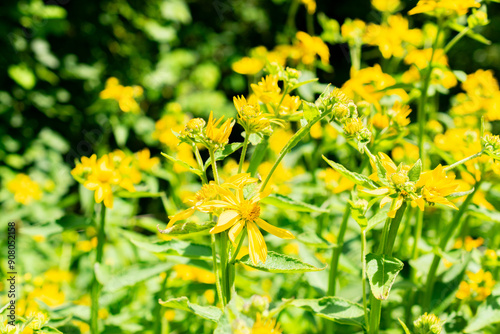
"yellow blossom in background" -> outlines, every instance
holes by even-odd
[[[371,0],[371,3],[374,8],[381,12],[387,12],[392,13],[396,11],[397,11],[400,6],[400,0]]]
[[[151,158],[149,149],[146,148],[136,153],[137,162],[138,162],[139,169],[146,171],[148,171],[160,163],[160,158],[156,157]]]
[[[256,319],[252,328],[251,334],[280,334],[283,332],[280,328],[280,324],[274,319],[263,319],[260,313],[257,313],[256,318]]]
[[[481,301],[485,300],[492,292],[492,290],[496,283],[491,273],[482,269],[474,273],[470,271],[466,271],[467,279],[461,282],[457,293],[455,298],[462,299],[467,299],[473,297],[474,300]]]
[[[105,89],[100,93],[100,99],[113,99],[117,101],[121,110],[124,112],[140,113],[140,107],[135,98],[139,97],[143,95],[143,91],[142,87],[138,86],[123,86],[119,84],[119,79],[112,77],[106,81]]]
[[[476,239],[471,238],[473,237],[467,236],[464,241],[462,238],[457,239],[454,245],[454,248],[461,249],[459,248],[463,248],[468,252],[469,252],[476,248],[480,247],[484,243],[484,239],[480,237]]]
[[[394,105],[388,111],[388,113],[391,117],[395,124],[396,124],[401,127],[407,126],[410,124],[410,120],[408,117],[409,115],[412,111],[408,105],[403,105],[399,100],[394,103]]]
[[[299,96],[292,96],[288,94],[286,94],[283,99],[280,106],[279,111],[279,115],[284,116],[290,116],[296,114],[298,109],[300,106],[302,102]]]
[[[208,284],[214,284],[216,279],[214,274],[211,271],[193,266],[183,264],[179,264],[172,267],[176,274],[176,277],[188,281],[193,281]]]
[[[153,134],[153,138],[158,140],[164,144],[172,150],[175,150],[180,141],[173,132],[179,133],[183,130],[185,121],[187,121],[184,116],[181,116],[173,114],[168,114],[163,116],[160,120],[156,122],[155,126],[155,130]]]
[[[240,74],[248,75],[252,75],[256,74],[261,71],[264,66],[265,63],[259,59],[248,57],[244,57],[232,64],[232,70]]]
[[[361,20],[357,19],[353,20],[349,19],[346,19],[344,23],[341,27],[341,34],[343,38],[349,41],[353,41],[357,40],[361,41],[362,37],[365,33],[366,25],[366,23]]]
[[[387,22],[380,25],[371,23],[366,28],[366,32],[363,38],[365,43],[378,46],[383,57],[388,59],[394,56],[399,58],[403,57],[407,50],[411,47],[415,48],[421,45],[423,41],[422,32],[418,29],[409,29],[408,20],[398,13],[397,15],[388,16]]]
[[[344,124],[344,129],[345,133],[349,136],[352,136],[356,134],[362,129],[364,128],[363,122],[359,119],[357,118],[353,118]]]
[[[309,15],[311,15],[315,13],[316,9],[316,1],[314,0],[301,0],[301,1],[304,5],[306,8]]]
[[[283,195],[289,195],[292,191],[289,185],[289,182],[294,176],[293,170],[284,166],[283,164],[279,164],[269,181],[269,186],[273,187],[274,191]],[[271,170],[273,163],[265,161],[259,165],[258,170],[261,179],[265,179]],[[302,169],[301,167],[297,167],[295,168]]]
[[[381,113],[377,113],[371,118],[371,122],[374,127],[380,130],[388,127],[390,122],[389,117],[386,115]]]
[[[259,227],[276,236],[285,239],[293,239],[294,237],[290,232],[272,225],[260,218],[261,210],[259,201],[267,195],[259,192],[255,194],[248,199],[244,198],[242,186],[235,185],[234,189],[235,193],[229,189],[221,186],[216,186],[221,200],[212,200],[206,204],[215,209],[222,209],[217,221],[217,225],[209,231],[213,234],[220,233],[229,229],[229,238],[234,244],[239,234],[246,228],[249,242],[249,253],[251,261],[256,265],[260,262],[265,263],[267,256],[267,247],[264,239],[259,229]],[[257,182],[245,174],[241,174],[234,177],[241,178],[243,182],[242,185]]]
[[[17,174],[13,179],[7,182],[7,188],[14,196],[14,200],[24,205],[30,204],[34,200],[40,200],[42,196],[42,192],[38,183],[32,180],[28,175],[24,174]]]
[[[350,190],[354,187],[355,183],[352,181],[344,177],[338,172],[330,168],[320,171],[318,177],[324,181],[327,189],[335,194],[337,194],[345,191]]]
[[[282,148],[283,148],[293,135],[293,133],[291,130],[282,128],[277,128],[273,133],[269,140],[269,146],[271,149],[275,154],[279,154]]]
[[[418,4],[413,9],[408,12],[409,15],[412,15],[422,13],[438,13],[440,12],[446,15],[463,15],[467,13],[470,8],[479,8],[480,6],[479,2],[472,0],[419,0]]]
[[[302,63],[308,65],[313,63],[317,54],[324,64],[329,64],[329,60],[330,54],[328,46],[324,43],[320,37],[315,36],[311,36],[304,32],[300,31],[296,33],[296,37],[298,41],[297,47],[302,52],[301,59]]]
[[[407,142],[403,142],[402,145],[397,146],[392,150],[391,154],[394,160],[395,161],[399,162],[406,161],[404,162],[414,161],[418,160],[420,156],[418,146]]]

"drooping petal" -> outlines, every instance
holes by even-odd
[[[247,224],[248,235],[249,241],[249,255],[253,264],[256,265],[260,262],[265,263],[267,256],[267,247],[263,237],[257,226],[252,221]]]
[[[395,218],[396,213],[399,209],[403,203],[404,199],[402,196],[399,196],[397,199],[394,207],[393,210],[389,211],[388,213],[388,217],[393,218]]]
[[[259,217],[256,221],[259,227],[260,227],[269,233],[270,233],[280,238],[285,239],[293,239],[295,238],[292,233],[286,230],[272,225],[260,218]]]
[[[169,216],[170,221],[169,222],[167,225],[167,228],[169,228],[175,224],[178,221],[184,220],[190,217],[194,214],[195,210],[195,208],[193,207],[191,207],[172,216]]]
[[[392,198],[390,196],[386,196],[381,200],[380,204],[380,208],[382,208],[388,203],[392,201]]]
[[[245,225],[245,222],[242,220],[240,220],[233,225],[229,231],[228,236],[229,234],[229,238],[233,244],[235,243],[236,239]]]
[[[220,215],[216,226],[210,230],[210,233],[215,234],[215,233],[219,233],[228,229],[232,226],[241,218],[238,212],[231,210],[227,210],[229,211],[225,211]]]

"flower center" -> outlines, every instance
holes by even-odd
[[[240,207],[239,209],[241,217],[246,221],[255,221],[260,215],[260,205],[257,203],[253,203],[250,201],[246,200],[240,203]]]

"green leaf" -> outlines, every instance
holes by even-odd
[[[470,190],[461,192],[456,192],[451,194],[445,197],[448,199],[450,199],[466,196],[474,192],[475,188],[473,186]]]
[[[403,269],[403,263],[398,259],[394,257],[382,254],[375,254],[371,253],[366,255],[366,268],[372,293],[374,297],[380,300],[384,300],[388,298],[390,290],[398,274]]]
[[[375,164],[377,168],[377,175],[379,179],[383,184],[387,185],[388,183],[387,176],[387,172],[380,159],[378,156],[375,156]]]
[[[86,217],[72,214],[61,217],[57,221],[56,219],[56,224],[60,225],[61,226],[66,230],[71,229],[80,229],[85,228],[94,224],[94,220],[91,218]]]
[[[225,159],[225,158],[233,153],[239,149],[243,146],[243,143],[233,143],[225,146],[223,150],[217,150],[215,153],[215,160],[218,161]],[[204,165],[204,170],[207,170],[208,168],[211,164],[211,158],[208,158]]]
[[[267,272],[280,273],[299,273],[319,271],[324,270],[326,266],[322,268],[318,268],[312,265],[305,263],[298,259],[291,257],[287,255],[281,254],[272,251],[268,251],[267,258],[265,263],[260,262],[256,265],[253,264],[248,254],[237,261],[255,269]]]
[[[191,172],[199,176],[200,176],[204,173],[198,169],[191,167],[190,165],[183,161],[179,159],[173,157],[169,155],[162,152],[161,153],[162,155],[171,161],[175,163],[177,163],[189,170]]]
[[[312,205],[301,201],[295,200],[283,195],[277,194],[272,194],[267,197],[261,200],[262,203],[269,204],[285,210],[291,210],[301,212],[321,212],[326,213],[327,211],[318,207]]]
[[[170,269],[174,264],[170,262],[168,263],[161,263],[154,265],[134,265],[127,268],[127,269],[116,275],[109,277],[103,286],[103,292],[115,292],[123,288],[132,286],[138,283],[142,282]]]
[[[190,258],[201,258],[210,259],[212,256],[212,251],[211,247],[175,239],[167,241],[161,241],[156,243],[152,243],[146,242],[130,239],[130,241],[138,247],[147,251],[155,253],[165,253],[168,255],[176,255],[185,257]]]
[[[163,193],[154,193],[143,191],[130,192],[128,191],[120,191],[116,193],[117,198],[118,197],[125,198],[150,198],[161,197]]]
[[[296,239],[301,242],[309,246],[319,248],[325,249],[332,248],[335,246],[319,236],[314,232],[310,231],[306,231],[306,232],[300,234],[296,236]]]
[[[351,207],[351,215],[353,219],[357,222],[359,226],[363,229],[367,226],[368,222],[368,221],[364,213],[363,209],[360,208],[356,206],[353,202],[349,200],[348,202]]]
[[[469,333],[477,332],[485,327],[493,324],[500,323],[500,294],[496,294],[494,293],[487,298],[478,308],[476,314],[470,321],[464,332]]]
[[[412,182],[416,182],[419,180],[422,168],[422,163],[420,159],[419,159],[408,172],[408,176],[410,181]]]
[[[318,78],[313,78],[315,79],[311,79],[300,82],[292,86],[289,91],[290,92],[302,86],[310,83],[315,82],[319,80]]]
[[[223,314],[219,308],[212,306],[203,306],[191,303],[186,296],[170,299],[166,301],[159,300],[159,303],[163,306],[176,309],[182,310],[193,313],[203,318],[210,320],[217,323]]]
[[[302,100],[303,116],[304,114],[305,119],[309,122],[315,118],[319,115],[320,115],[320,112],[317,106],[313,103],[308,102],[304,100]]]
[[[339,297],[325,297],[318,299],[299,299],[291,301],[291,305],[312,311],[317,315],[323,318],[337,322],[341,324],[354,325],[364,327],[364,310],[361,305]]]
[[[197,233],[208,232],[211,228],[215,226],[216,223],[212,221],[202,222],[204,223],[188,222],[190,221],[180,224],[176,224],[171,227],[164,230],[160,230],[159,229],[160,233],[166,234],[171,236],[180,237],[190,235]]]
[[[26,64],[21,64],[19,65],[13,65],[9,66],[8,71],[8,75],[17,83],[26,90],[30,90],[34,87],[36,83],[36,79],[35,75],[31,69],[26,66]]]
[[[333,169],[341,174],[348,179],[359,185],[372,190],[378,188],[377,184],[366,176],[364,175],[349,171],[342,165],[328,159],[323,155],[323,158]]]

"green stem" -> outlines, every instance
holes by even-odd
[[[406,203],[404,202],[397,212],[394,218],[387,218],[385,223],[383,232],[382,237],[382,241],[379,246],[377,253],[387,255],[391,255],[400,224],[406,208]],[[371,305],[369,332],[371,334],[376,334],[379,332],[381,313],[381,305],[382,301],[376,298],[372,293],[370,297]],[[391,210],[394,209],[397,199],[394,199],[391,205]]]
[[[481,156],[484,152],[484,150],[483,150],[479,152],[463,159],[459,161],[454,163],[451,165],[444,168],[444,171],[448,171],[453,169],[465,163],[466,162]]]
[[[169,277],[170,272],[167,271],[165,274],[165,278],[162,282],[161,287],[159,292],[155,297],[155,307],[154,312],[155,316],[154,321],[154,333],[157,334],[162,334],[162,322],[163,318],[161,313],[162,307],[160,303],[157,301],[160,299],[164,299],[165,294],[167,286],[167,282]]]
[[[470,29],[470,27],[467,27],[464,29],[458,34],[447,44],[443,50],[444,55],[445,54],[467,33]]]
[[[224,231],[219,234],[219,246],[220,244],[219,251],[220,263],[221,273],[222,289],[222,293],[224,300],[224,305],[228,303],[230,299],[230,283],[227,256],[228,255],[227,250],[227,246],[228,232]]]
[[[221,281],[221,276],[219,266],[217,261],[216,248],[216,242],[215,235],[210,233],[211,239],[212,254],[212,258],[214,269],[214,270],[216,277],[216,288],[218,297],[221,304],[222,309],[224,309],[225,305],[225,304],[222,292]]]
[[[338,269],[339,258],[343,248],[343,242],[351,210],[350,204],[347,204],[345,209],[340,228],[338,236],[336,241],[336,245],[333,249],[332,258],[331,258],[329,278],[328,290],[327,295],[330,296],[335,296],[336,290],[336,284]]]
[[[209,151],[214,177],[215,182],[219,185],[220,183],[218,174],[217,163],[215,159],[215,152],[213,148],[210,148]]]
[[[200,175],[203,184],[207,184],[208,183],[208,179],[207,178],[206,173],[204,170],[204,166],[203,161],[199,152],[199,150],[197,146],[195,145],[193,145],[194,150],[196,159],[200,170],[202,172],[201,177]]]
[[[361,232],[361,252],[362,270],[362,274],[363,304],[365,319],[365,323],[367,327],[368,325],[367,331],[369,331],[369,323],[368,308],[367,304],[366,287],[366,234],[364,228]]]
[[[96,256],[93,268],[94,274],[91,289],[91,322],[90,326],[92,334],[99,334],[98,322],[99,300],[100,288],[100,283],[98,282],[95,270],[95,264],[97,263],[101,264],[103,255],[103,249],[105,241],[105,222],[106,208],[102,202],[101,206],[100,219],[100,224],[97,237],[98,244],[97,242]]]
[[[468,195],[462,204],[459,210],[449,225],[447,230],[440,241],[439,248],[444,252],[449,241],[460,224],[462,218],[471,202],[474,195],[479,188],[482,181],[478,181],[475,186],[474,191]],[[436,277],[436,273],[440,263],[441,257],[435,253],[427,278],[424,299],[422,307],[424,311],[430,311],[432,295]]]
[[[243,165],[245,160],[247,150],[249,142],[249,138],[250,134],[249,131],[245,131],[245,137],[241,154],[238,170],[238,174],[242,172]]]
[[[290,6],[287,19],[286,26],[289,34],[296,30],[295,21],[296,14],[299,6],[300,2],[299,0],[293,0]]]

